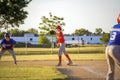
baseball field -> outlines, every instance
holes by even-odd
[[[87,46],[87,47],[73,48],[66,48],[70,55],[70,56],[73,61],[75,65],[71,66],[69,66],[68,67],[66,58],[65,58],[63,54],[62,65],[61,67],[56,66],[57,62],[57,48],[53,49],[49,48],[15,48],[15,51],[18,63],[17,64],[16,66],[13,62],[13,61],[12,57],[7,53],[4,54],[0,62],[0,80],[105,80],[105,79],[107,72],[107,65],[104,52],[105,47],[103,46],[91,46],[93,47]],[[115,80],[120,80],[120,70],[117,68],[116,67]],[[51,52],[52,50],[52,54]]]

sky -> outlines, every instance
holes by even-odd
[[[42,16],[50,17],[49,16],[50,11],[54,16],[63,17],[64,19],[65,24],[67,24],[62,28],[64,28],[64,32],[65,34],[69,34],[73,33],[76,29],[80,29],[83,28],[88,30],[92,32],[95,32],[95,29],[98,28],[103,28],[101,29],[105,32],[110,32],[112,26],[116,24],[117,24],[117,22],[116,20],[120,12],[120,0],[32,0],[25,9],[26,10],[29,12],[28,16],[25,20],[25,24],[21,25],[20,28],[26,30],[30,28],[34,28],[39,30],[38,28],[41,21]]]

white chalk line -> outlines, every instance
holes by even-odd
[[[87,71],[94,74],[105,78],[106,76],[106,74],[105,73],[101,73],[94,70],[87,66],[83,66],[80,68],[82,68]],[[68,63],[68,60],[65,59],[64,62]],[[74,63],[74,65],[78,65],[76,64]]]
[[[105,78],[106,77],[104,73],[101,73],[94,70],[89,67],[85,66],[82,66],[84,67],[80,67],[87,71],[94,74]]]

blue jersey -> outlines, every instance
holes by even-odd
[[[109,41],[107,45],[120,45],[120,24],[115,24],[117,25],[114,25],[111,32],[110,33],[110,37]]]
[[[16,45],[16,41],[12,39],[11,38],[8,42],[6,39],[2,39],[1,43],[0,44],[1,44],[3,49],[12,49],[12,47],[15,43]]]

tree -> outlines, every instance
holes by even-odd
[[[55,26],[59,24],[59,25],[64,26],[66,24],[62,21],[65,19],[60,17],[54,16],[53,17],[52,13],[49,13],[49,17],[43,16],[42,19],[42,23],[41,21],[39,25],[40,33],[41,34],[49,34],[49,31],[55,29]]]
[[[18,28],[14,28],[16,29],[12,29],[8,30],[8,33],[11,33],[13,37],[14,36],[18,36],[20,31]]]
[[[91,35],[93,33],[83,28],[80,29],[76,29],[74,33],[72,34],[77,35],[81,35],[79,36],[87,35]]]
[[[27,7],[28,3],[32,1],[33,0],[0,0],[0,28],[9,29],[7,28],[14,27],[19,27],[19,25],[24,23],[24,19],[28,17],[27,16],[28,12],[23,9],[26,7]]]
[[[31,28],[27,30],[29,33],[35,33],[33,34],[38,35],[38,30],[34,28]]]
[[[95,35],[101,35],[102,33],[102,28],[96,28],[95,31]]]
[[[100,40],[105,44],[109,41],[110,35],[109,33],[103,33],[101,36]]]
[[[7,32],[12,34],[12,36],[24,36],[25,33],[34,33],[36,37],[37,35],[38,37],[38,33],[37,29],[31,28],[27,30],[19,30],[18,28],[14,28],[7,31]]]
[[[44,44],[50,44],[50,43],[49,39],[45,36],[40,36],[38,40],[38,43],[43,45]]]
[[[29,32],[22,30],[17,29],[19,28],[16,28],[8,30],[8,33],[11,33],[13,37],[14,36],[24,36],[25,33],[27,33]]]
[[[2,32],[0,32],[0,38],[1,40],[4,36],[4,33]]]

